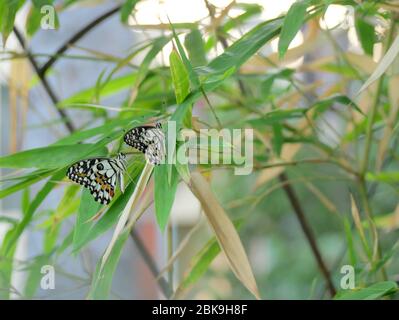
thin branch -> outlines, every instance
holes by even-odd
[[[58,57],[62,54],[71,46],[78,41],[83,37],[90,31],[99,24],[120,10],[121,5],[117,5],[119,6],[114,7],[103,14],[81,29],[76,33],[60,47],[54,55],[40,68],[39,73],[40,75],[44,75],[49,68],[57,61]]]
[[[136,245],[143,259],[144,260],[155,279],[157,279],[160,287],[165,297],[168,298],[172,296],[173,294],[173,290],[172,290],[170,285],[167,280],[166,281],[163,277],[159,277],[159,271],[154,261],[148,252],[140,238],[133,228],[130,233],[130,234]]]
[[[330,273],[323,259],[317,244],[315,237],[303,211],[298,198],[290,184],[286,183],[289,180],[285,173],[281,173],[279,176],[279,180],[283,183],[283,187],[294,211],[300,223],[302,229],[309,243],[323,277],[324,277],[330,293],[332,297],[336,295],[336,290],[332,281]]]
[[[44,88],[51,100],[54,105],[55,109],[63,120],[69,132],[71,133],[76,130],[71,120],[68,116],[64,110],[60,109],[57,105],[59,101],[58,97],[56,95],[52,89],[44,75],[40,71],[39,67],[36,61],[30,51],[27,47],[24,39],[20,31],[14,26],[13,31],[15,34],[18,41],[25,52],[29,60],[40,80]]]

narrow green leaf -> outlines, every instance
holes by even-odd
[[[191,63],[187,57],[183,47],[178,37],[175,29],[172,23],[169,21],[170,24],[172,29],[173,37],[177,46],[177,49],[182,60],[188,72],[190,80],[191,83],[193,88],[197,88],[200,86],[200,82],[197,74],[193,68],[192,64]]]
[[[236,70],[260,49],[264,45],[279,34],[283,19],[279,18],[274,20],[261,23],[252,29],[229,47],[220,55],[210,62],[205,68],[196,68],[202,71],[202,74],[206,77],[213,76],[216,74],[223,74],[233,68]],[[215,82],[210,90],[215,88],[221,84]]]
[[[386,281],[382,282],[376,283],[366,288],[359,289],[355,290],[350,290],[342,292],[342,290],[334,299],[343,300],[374,300],[380,298],[384,296],[391,295],[397,292],[397,284],[392,281]]]
[[[344,224],[344,229],[347,241],[348,247],[348,253],[350,262],[352,266],[358,265],[357,264],[357,262],[356,251],[354,247],[352,233],[351,227],[349,221],[345,216],[343,220]]]
[[[104,83],[101,89],[101,94],[102,98],[110,96],[130,87],[137,79],[137,73],[131,73],[126,75],[111,79],[105,84]],[[96,86],[94,86],[83,90],[76,93],[70,97],[60,101],[58,105],[60,108],[64,108],[75,103],[88,103],[92,102],[96,94]]]
[[[41,268],[49,262],[49,257],[46,255],[40,255],[34,259],[27,270],[28,271],[28,275],[27,279],[25,283],[24,294],[24,298],[27,299],[32,299],[34,296],[40,284],[41,278],[42,280],[43,275],[41,272]]]
[[[88,297],[90,299],[107,299],[111,288],[113,275],[115,271],[119,261],[125,243],[131,231],[127,229],[119,236],[113,248],[110,255],[102,269],[101,270],[101,266],[102,258],[98,261],[90,290]]]
[[[280,36],[278,44],[278,50],[280,58],[284,56],[291,42],[294,38],[300,29],[305,20],[306,14],[306,10],[308,5],[308,1],[296,1],[290,8],[285,16]]]
[[[193,285],[205,274],[213,260],[214,260],[221,251],[219,244],[217,241],[216,237],[212,237],[198,253],[191,259],[190,266],[189,270],[185,274],[185,276],[178,288],[177,291],[183,290]],[[243,220],[241,219],[234,222],[234,226],[238,229],[237,230],[241,228]]]
[[[52,146],[27,150],[0,158],[0,167],[7,168],[36,168],[47,169],[64,167],[74,162],[93,154],[92,149],[95,145],[93,144],[73,144],[75,145]],[[104,155],[106,150],[102,147],[101,150],[97,150],[96,155]]]
[[[155,211],[158,224],[161,230],[164,230],[169,218],[170,213],[175,197],[178,181],[179,176],[176,169],[174,165],[168,164],[157,166],[154,169],[154,180],[155,184],[154,191]],[[168,166],[172,166],[171,175],[171,180],[169,184],[168,176]]]
[[[25,0],[3,0],[1,1],[0,2],[0,33],[2,34],[3,40],[3,46],[5,46],[7,39],[9,35],[12,31],[14,26],[14,22],[16,15],[18,11],[22,6],[25,2]]]
[[[77,251],[77,247],[81,247],[81,243],[86,239],[88,233],[91,227],[90,222],[90,218],[97,214],[102,207],[100,203],[96,202],[88,189],[84,188],[81,197],[80,206],[78,212],[74,231],[73,246],[73,251],[75,252]]]
[[[125,23],[128,21],[129,16],[133,10],[138,0],[125,0],[125,2],[122,7],[121,10],[121,20],[124,24]]]
[[[172,76],[172,81],[174,88],[176,97],[176,101],[178,104],[182,103],[189,93],[189,88],[190,86],[188,73],[184,65],[177,52],[173,50],[169,57],[171,74]]]
[[[373,51],[375,39],[375,35],[374,26],[366,21],[365,22],[365,17],[361,14],[357,13],[355,16],[355,27],[358,39],[363,49],[366,54],[371,56],[373,55]]]
[[[324,112],[333,105],[336,104],[340,104],[344,106],[347,106],[352,108],[363,115],[365,115],[364,114],[354,101],[345,95],[337,94],[336,94],[326,98],[318,101],[310,107],[307,111],[313,110],[314,112],[314,117],[316,117]]]
[[[55,186],[58,181],[62,179],[65,175],[64,170],[60,170],[53,175],[37,194],[33,201],[31,203],[27,211],[24,215],[21,221],[15,228],[13,232],[7,240],[2,243],[5,247],[5,251],[6,253],[15,249],[17,241],[22,233],[31,221],[35,212],[40,205],[52,190]]]
[[[188,95],[190,91],[190,86],[189,75],[186,68],[179,55],[174,49],[169,56],[171,74],[172,76],[172,81],[174,88],[176,99],[177,104],[181,104]],[[184,120],[184,126],[191,128],[191,120],[192,116],[191,111],[192,106],[186,113]]]
[[[189,58],[193,67],[196,67],[206,65],[207,62],[206,57],[205,46],[201,32],[197,29],[193,29],[190,33],[187,34],[185,38],[184,45],[187,50]]]
[[[54,173],[54,170],[51,170],[43,172],[38,173],[38,172],[27,176],[24,180],[8,187],[0,190],[0,199],[5,197],[13,193],[17,192],[30,186],[36,183]]]
[[[0,248],[0,288],[3,290],[0,290],[0,299],[10,299],[11,285],[11,280],[13,269],[13,260],[16,248],[16,244],[9,249],[8,250],[8,245],[12,240],[16,231],[17,227],[18,226],[14,226],[6,233]]]
[[[368,172],[366,175],[366,179],[369,181],[374,181],[388,183],[397,183],[399,180],[399,172],[397,171],[387,171],[385,172],[380,172],[376,173]]]

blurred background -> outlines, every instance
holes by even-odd
[[[334,93],[354,95],[362,84],[353,74],[352,68],[364,78],[369,75],[383,54],[383,41],[389,26],[380,10],[389,12],[389,8],[375,8],[378,13],[370,20],[376,37],[370,54],[365,53],[356,27],[355,8],[359,1],[326,4],[323,14],[303,24],[293,40],[284,59],[278,59],[278,37],[261,47],[260,54],[264,59],[254,59],[242,66],[240,76],[250,97],[241,100],[255,108],[262,108],[271,101],[271,108],[278,106],[305,107]],[[222,43],[212,38],[214,18],[223,15],[219,28],[225,27],[228,46],[258,24],[285,14],[295,1],[287,0],[230,1],[226,0],[141,0],[124,24],[118,12],[110,14],[77,41],[68,47],[46,73],[46,78],[58,101],[76,101],[86,89],[94,88],[104,74],[121,62],[134,48],[163,35],[171,35],[168,19],[174,24],[197,24],[205,44],[207,62],[225,51]],[[212,189],[233,222],[243,220],[239,232],[263,299],[319,299],[329,297],[325,282],[295,214],[277,177],[278,168],[258,169],[248,176],[235,176],[231,170],[218,169],[212,171]],[[12,31],[2,49],[0,64],[1,156],[29,149],[50,145],[69,133],[15,35]],[[303,207],[324,260],[338,289],[342,265],[349,264],[347,221],[352,226],[350,193],[357,194],[356,184],[349,174],[332,163],[303,163],[284,167]],[[65,190],[62,184],[48,196],[36,212],[34,219],[19,240],[15,255],[10,288],[0,288],[13,298],[56,299],[84,299],[87,295],[96,265],[112,236],[113,227],[75,254],[68,248],[51,260],[56,270],[55,290],[25,289],[42,254],[51,215],[55,213]],[[179,183],[171,214],[169,231],[161,232],[157,226],[152,204],[134,228],[138,236],[160,271],[166,266],[173,252],[179,252],[172,271],[167,269],[162,275],[175,290],[190,271],[197,254],[213,236],[198,201],[184,183]],[[58,12],[58,28],[54,30],[37,29],[32,35],[28,34],[26,24],[32,14],[32,2],[26,1],[18,12],[15,22],[36,62],[41,66],[77,32],[123,2],[110,0],[60,1],[53,2]],[[129,238],[124,247],[112,281],[110,299],[156,299],[165,297],[136,243]],[[193,284],[183,290],[181,297],[197,299],[253,299],[252,295],[240,283],[231,271],[222,252],[205,261],[205,269]],[[360,115],[334,105],[315,124],[317,130],[313,137],[321,145],[354,156],[346,161],[354,167],[363,139],[361,134],[350,140],[356,132],[348,123]],[[397,184],[383,183],[373,192],[371,205],[375,214],[382,217],[379,229],[383,236],[380,243],[386,251],[395,247],[397,235]],[[227,79],[224,93],[210,96],[222,122],[234,129],[234,120],[243,116],[226,97],[230,94],[239,101],[242,97],[236,85]],[[12,225],[23,216],[23,190],[1,199],[0,242]],[[320,153],[313,145],[286,134],[280,150],[280,159],[288,162],[320,157]],[[275,157],[276,127],[255,134],[256,162],[262,166]],[[94,111],[77,108],[64,108],[76,128],[91,128],[107,120]],[[102,93],[99,99],[86,101],[117,108],[125,104],[132,88],[122,84],[117,89]],[[168,42],[155,56],[149,67],[154,73],[167,71],[172,42]],[[142,50],[117,70],[118,79],[125,79],[142,64],[149,50]],[[59,247],[74,228],[76,216],[71,214],[61,223],[56,242]],[[159,91],[161,98],[143,103],[143,109],[173,105],[168,97],[170,84]],[[193,115],[208,123],[215,121],[202,98],[193,108]],[[391,280],[397,280],[397,254],[393,251],[388,267]],[[32,200],[45,183],[41,181],[28,188]],[[282,70],[293,70],[289,76],[275,76],[270,86],[270,76]],[[366,112],[370,97],[361,97],[358,106]],[[178,28],[179,37],[183,43],[188,30]],[[342,54],[350,66],[335,63]],[[8,169],[1,169],[3,178],[15,172]],[[362,269],[366,263],[358,262],[355,270]],[[303,96],[294,95],[297,85]],[[394,2],[392,12],[397,13],[398,4]],[[295,127],[296,119],[286,122]],[[117,113],[108,111],[109,118]]]

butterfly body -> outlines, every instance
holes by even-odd
[[[134,148],[145,154],[147,161],[154,165],[160,165],[165,155],[165,137],[163,132],[159,123],[154,126],[141,126],[133,128],[125,134],[124,139],[125,143]]]
[[[81,160],[73,164],[67,171],[67,177],[77,183],[82,185],[90,191],[96,201],[105,204],[109,204],[115,193],[116,184],[119,182],[122,193],[124,191],[123,174],[126,170],[125,154],[120,153],[116,158],[96,158]]]

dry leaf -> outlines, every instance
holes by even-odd
[[[395,59],[399,52],[399,35],[398,35],[384,56],[379,63],[374,71],[359,90],[357,94],[358,95],[374,82],[384,74]]]

